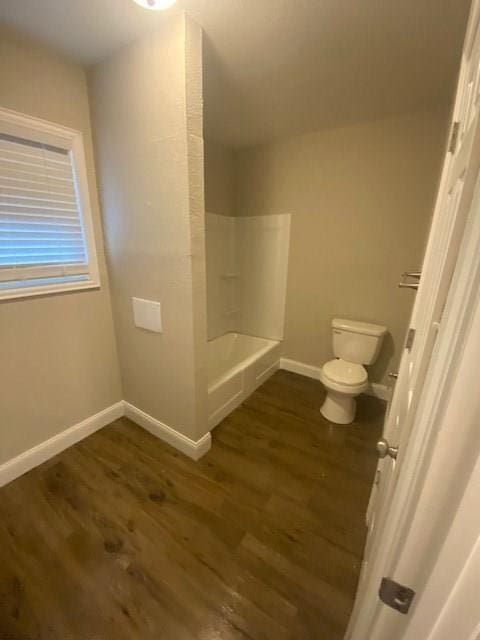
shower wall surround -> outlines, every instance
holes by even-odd
[[[207,305],[209,340],[231,332],[278,340],[283,340],[291,214],[280,214],[268,216],[236,217],[206,213]]]
[[[237,330],[238,318],[238,266],[236,241],[236,218],[233,217],[206,213],[206,261],[207,283],[207,331],[209,340]]]

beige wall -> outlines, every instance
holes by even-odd
[[[191,261],[192,286],[191,290],[192,302],[193,350],[195,432],[194,437],[198,438],[208,432],[208,406],[207,390],[208,382],[207,343],[207,317],[205,199],[203,120],[203,32],[199,25],[184,15],[185,51],[185,73],[183,109],[186,114],[187,161],[188,213],[188,230],[190,238],[189,256]]]
[[[0,464],[116,402],[122,399],[111,312],[108,281],[105,265],[102,234],[93,161],[87,90],[84,72],[80,67],[63,59],[51,51],[5,29],[0,28],[0,106],[41,118],[79,130],[83,132],[102,286],[99,290],[46,296],[0,303]]]
[[[160,29],[139,42],[117,53],[92,71],[91,84],[99,178],[102,188],[102,198],[122,380],[125,400],[191,438],[198,439],[207,429],[206,402],[206,329],[201,66],[201,29],[183,15],[175,15],[165,21]],[[160,301],[162,305],[163,333],[159,334],[136,328],[133,323],[131,300],[133,296]]]
[[[205,139],[205,206],[207,212],[212,213],[231,216],[235,214],[235,153],[232,149],[210,139]]]
[[[387,324],[390,334],[385,342],[379,359],[370,372],[371,381],[385,382],[388,371],[396,369],[415,293],[396,288],[402,271],[417,269],[421,264],[445,143],[447,120],[446,110],[356,125],[351,127],[312,133],[280,141],[274,144],[242,150],[236,156],[236,215],[292,214],[284,355],[288,358],[319,366],[332,356],[329,320],[336,316]]]

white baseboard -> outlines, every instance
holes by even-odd
[[[373,383],[369,383],[369,386],[366,392],[369,395],[386,401],[390,400],[391,394],[391,389],[386,385],[381,384],[371,382]]]
[[[163,441],[166,442],[192,459],[197,460],[205,454],[211,448],[211,436],[209,432],[197,441],[192,440],[137,408],[126,402],[120,401],[50,438],[0,465],[0,487],[10,482],[43,463],[73,445],[119,418],[125,415],[133,421]]]
[[[127,402],[120,401],[28,450],[8,461],[0,465],[0,486],[4,485],[34,468],[124,415],[152,434],[175,448],[194,460],[198,460],[209,451],[211,444],[211,435],[209,431],[196,442]],[[285,358],[280,358],[280,368],[295,373],[319,380],[321,368]],[[366,393],[384,400],[389,399],[389,390],[384,384],[370,383]],[[244,399],[239,397],[234,399],[233,406],[223,407],[217,413],[222,414],[215,417],[221,420],[223,416],[223,408],[227,414]],[[258,386],[278,367],[276,362],[265,374],[261,376]],[[210,428],[216,424],[209,424]]]
[[[127,402],[124,401],[125,415],[137,424],[152,434],[175,448],[194,460],[198,460],[209,451],[211,444],[211,435],[209,431],[201,438],[197,441],[194,441],[148,414]]]
[[[0,486],[4,485],[36,467],[76,443],[124,415],[124,402],[120,401],[90,417],[26,451],[12,459],[0,465]]]
[[[320,372],[321,368],[316,366],[307,364],[286,358],[281,358],[280,363],[280,368],[291,372],[318,380],[320,380]],[[379,383],[370,382],[365,394],[387,401],[390,397],[390,392],[387,386]]]
[[[310,365],[297,361],[281,357],[280,362],[280,368],[301,375],[318,380],[320,379],[320,367]]]

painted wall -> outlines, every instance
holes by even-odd
[[[141,41],[120,51],[92,70],[91,79],[92,110],[94,115],[99,178],[101,186],[114,311],[125,400],[162,422],[195,440],[207,431],[206,312],[202,115],[201,58],[201,29],[182,14],[176,14],[162,22],[162,27]],[[131,300],[133,296],[159,301],[162,305],[163,333],[159,334],[136,328],[133,323]]]
[[[205,176],[205,206],[207,211],[219,215],[228,216],[232,216],[236,215],[235,206],[235,181],[236,177],[235,168],[235,153],[233,149],[225,146],[211,139],[206,139],[204,148]]]
[[[101,278],[101,289],[92,291],[77,292],[4,302],[0,303],[0,464],[122,399],[110,302],[109,286],[104,257],[103,242],[93,158],[86,79],[82,68],[65,60],[50,50],[6,29],[0,28],[0,102],[1,106],[79,130],[83,133],[86,155],[90,194]]]
[[[418,269],[421,263],[446,141],[447,111],[441,110],[297,136],[268,145],[240,150],[236,155],[236,214],[250,216],[291,212],[292,220],[284,350],[285,357],[319,366],[332,357],[330,323],[332,317],[337,316],[385,324],[390,331],[377,363],[370,368],[370,379],[375,382],[386,382],[388,372],[397,366],[415,293],[396,288],[402,271]]]
[[[239,278],[238,325],[237,331],[243,334],[279,340],[284,338],[286,294],[289,252],[290,227],[291,217],[288,213],[275,215],[235,218],[237,233],[237,254]]]

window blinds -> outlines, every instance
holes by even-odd
[[[0,133],[0,282],[6,282],[56,277],[76,276],[88,273],[88,259],[80,208],[76,188],[72,155],[66,150]]]

